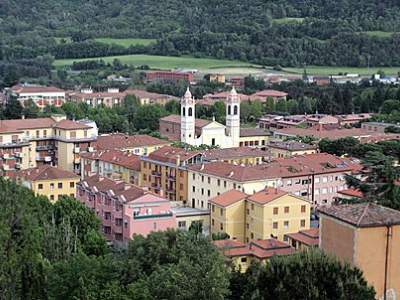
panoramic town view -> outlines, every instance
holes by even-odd
[[[281,300],[400,300],[400,2],[393,0],[307,0],[195,0],[0,0],[0,299],[121,300]]]

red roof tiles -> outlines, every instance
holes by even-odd
[[[119,149],[120,150],[128,148],[142,147],[147,146],[166,145],[170,142],[160,139],[147,135],[130,135],[119,133],[113,133],[115,134],[102,135],[98,136],[95,146],[96,149],[101,150]]]
[[[31,181],[49,180],[66,179],[79,179],[79,176],[74,173],[55,167],[47,165],[23,170],[16,172],[15,176],[23,178],[26,180]]]
[[[245,199],[248,195],[245,193],[233,189],[224,193],[209,200],[210,203],[223,207],[227,207],[240,201]]]
[[[117,150],[104,150],[106,151],[101,151],[82,153],[80,154],[81,158],[93,160],[97,160],[107,162],[125,167],[125,168],[133,170],[140,171],[140,156],[132,154]]]
[[[319,244],[319,228],[311,228],[307,230],[303,230],[296,233],[291,233],[285,235],[289,237],[291,237],[290,238],[308,246],[318,246]]]
[[[248,201],[249,200],[258,204],[264,205],[267,204],[288,194],[287,192],[280,190],[276,188],[271,188],[269,187],[252,195],[248,197]]]

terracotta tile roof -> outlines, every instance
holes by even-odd
[[[329,216],[352,225],[356,227],[377,227],[391,225],[400,225],[400,211],[395,210],[372,203],[362,203],[360,204],[347,204],[343,205],[321,206],[318,210],[320,214]]]
[[[245,199],[248,195],[247,194],[237,190],[232,189],[218,196],[214,197],[209,200],[210,203],[223,207],[227,207],[235,203]]]
[[[254,99],[257,98],[277,97],[285,97],[288,95],[287,93],[275,90],[261,90],[263,91],[259,91],[251,95],[250,97]]]
[[[301,155],[290,158],[278,159],[271,162],[252,166],[243,166],[231,164],[224,162],[213,162],[188,166],[188,169],[202,173],[234,180],[241,182],[278,178],[287,178],[303,176],[314,174],[341,173],[346,172],[351,173],[361,171],[362,167],[359,161],[346,158],[342,158],[326,153],[314,153],[316,154]]]
[[[173,123],[176,124],[180,124],[181,122],[181,116],[179,115],[170,115],[160,119],[160,121]],[[204,127],[212,122],[213,121],[202,119],[195,118],[195,126],[196,128],[200,128]]]
[[[199,151],[188,151],[184,149],[170,146],[164,146],[154,151],[148,155],[148,158],[152,160],[163,162],[168,162],[176,164],[177,157],[179,156],[180,161],[183,162],[192,158],[202,153]],[[144,160],[147,158],[143,158]]]
[[[289,237],[294,240],[301,242],[303,244],[310,246],[318,246],[319,244],[319,228],[310,228],[312,229],[304,230],[300,231],[296,233],[289,233],[285,235]]]
[[[279,189],[269,187],[252,195],[247,198],[249,200],[258,204],[264,205],[267,204],[288,194],[288,193]]]
[[[112,134],[102,135],[98,136],[94,147],[99,150],[119,149],[120,150],[130,148],[143,147],[147,146],[166,145],[170,142],[160,139],[147,135],[130,135],[119,133],[114,133]]]
[[[333,140],[346,137],[353,137],[357,138],[364,137],[368,137],[377,135],[381,135],[379,133],[365,130],[361,128],[341,129],[325,129],[319,130],[315,128],[299,128],[289,127],[291,128],[278,129],[274,130],[274,133],[279,134],[291,136],[312,136],[316,138],[321,139],[325,138]]]
[[[18,171],[15,175],[29,181],[54,180],[61,179],[79,179],[80,177],[74,173],[55,167],[47,165]]]
[[[25,129],[31,129],[50,128],[55,122],[52,118],[47,118],[25,119],[2,120],[0,120],[0,133],[11,132],[21,132]]]
[[[268,145],[269,146],[267,147],[280,149],[285,150],[294,151],[311,150],[315,150],[317,147],[315,145],[311,145],[303,143],[296,141],[271,141]]]
[[[86,125],[82,123],[77,122],[70,120],[61,120],[53,125],[54,128],[69,130],[78,129],[90,129],[91,127]]]
[[[120,181],[116,181],[97,175],[95,175],[90,177],[86,177],[80,184],[88,187],[93,190],[95,187],[99,191],[104,193],[112,191],[113,195],[122,197],[125,202],[129,202],[134,200],[148,193],[140,187]]]
[[[135,89],[129,89],[125,91],[126,96],[127,95],[133,95],[139,98],[145,98],[158,100],[156,99],[163,99],[178,100],[179,98],[169,95],[149,92],[145,90]]]
[[[140,156],[118,150],[103,150],[105,151],[100,151],[81,153],[79,157],[92,160],[97,160],[106,162],[121,166],[133,170],[140,171]]]
[[[340,195],[343,195],[358,198],[363,198],[363,193],[359,190],[349,188],[351,189],[347,189],[336,192]]]
[[[270,136],[271,134],[263,129],[259,128],[240,128],[240,137],[244,137],[261,136]]]
[[[215,160],[234,159],[242,158],[257,157],[269,157],[271,156],[270,152],[257,148],[245,147],[232,147],[234,148],[212,149],[205,152],[204,153],[204,159],[207,160],[211,161]]]
[[[230,240],[214,241],[213,243],[218,249],[222,251],[224,255],[229,257],[246,256],[252,256],[262,260],[267,259],[275,255],[289,255],[295,253],[295,249],[289,245],[283,242],[273,239],[269,239],[265,240],[261,240],[253,241],[248,244],[244,244],[238,241]]]
[[[11,89],[13,92],[21,94],[22,93],[60,93],[65,92],[65,91],[56,87],[50,86],[44,86],[24,85],[14,85]]]

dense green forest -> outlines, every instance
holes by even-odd
[[[313,0],[308,1],[288,0],[269,1],[261,0],[184,0],[166,0],[162,1],[150,0],[89,0],[84,2],[76,0],[2,0],[0,4],[0,77],[4,77],[9,70],[10,62],[16,63],[19,67],[28,65],[36,69],[38,64],[37,57],[49,54],[56,58],[70,58],[104,56],[120,54],[145,53],[149,54],[210,56],[220,58],[238,59],[266,65],[301,66],[307,65],[374,66],[400,66],[400,35],[395,32],[400,32],[400,2],[391,0],[341,0],[335,1]],[[157,38],[157,43],[153,45],[124,47],[120,45],[109,45],[94,41],[96,37],[118,37]],[[47,71],[46,65],[40,64],[41,73]],[[387,34],[367,34],[373,31],[383,31]],[[28,64],[22,63],[21,59],[28,60]],[[55,38],[65,37],[61,41]]]
[[[26,188],[0,178],[0,283],[0,299],[21,299],[44,300],[48,299],[121,300],[143,300],[164,299],[168,300],[209,299],[221,300],[226,299],[307,299],[309,295],[316,297],[323,294],[323,299],[374,299],[374,289],[368,286],[360,270],[340,263],[335,259],[317,251],[292,255],[288,257],[274,257],[269,265],[253,265],[246,273],[232,272],[223,257],[208,238],[199,233],[197,226],[193,226],[187,231],[172,230],[152,233],[146,237],[136,236],[128,243],[127,247],[115,248],[108,247],[100,232],[100,224],[95,214],[73,198],[65,197],[54,204],[50,203],[46,197],[36,196]],[[298,285],[300,281],[306,284]]]

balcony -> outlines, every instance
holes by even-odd
[[[29,141],[24,139],[16,139],[18,140],[13,140],[9,143],[0,143],[0,148],[11,148],[18,147],[27,146],[29,145]]]
[[[54,150],[55,148],[55,146],[53,145],[38,145],[37,147],[36,145],[36,149],[37,151],[48,150]]]
[[[167,176],[168,180],[172,181],[176,181],[176,177],[177,176],[169,175]]]
[[[171,212],[165,212],[167,213],[153,214],[149,214],[135,215],[132,217],[136,220],[146,219],[159,218],[163,218],[172,217],[173,215],[173,213]]]
[[[161,177],[161,172],[156,171],[152,171],[151,174],[152,176],[157,177]]]
[[[153,183],[151,184],[151,188],[152,188],[156,190],[160,190],[161,188],[161,186],[159,184]]]

